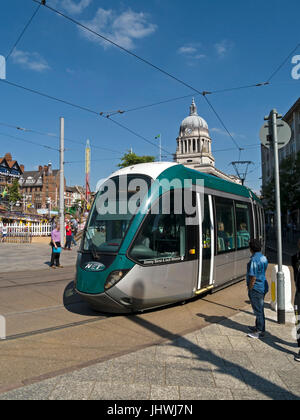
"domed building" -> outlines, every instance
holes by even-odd
[[[207,122],[197,114],[197,107],[193,98],[190,108],[190,113],[181,123],[179,131],[179,135],[177,138],[177,149],[174,158],[175,162],[182,164],[187,167],[225,179],[234,182],[241,183],[241,181],[236,177],[232,175],[227,175],[215,167],[215,160],[212,154],[211,145],[212,147],[212,140],[210,136]]]

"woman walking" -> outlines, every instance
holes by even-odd
[[[50,267],[54,269],[58,267],[63,268],[64,267],[60,265],[61,243],[61,237],[60,226],[58,223],[57,226],[52,230],[51,235],[51,243],[52,251],[51,258]]]

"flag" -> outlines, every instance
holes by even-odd
[[[8,193],[8,191],[6,187],[5,187],[2,193],[2,197],[4,198]]]

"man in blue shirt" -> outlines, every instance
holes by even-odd
[[[249,327],[250,332],[247,337],[256,338],[264,337],[265,329],[264,299],[268,289],[268,285],[265,274],[268,266],[268,260],[261,252],[261,245],[259,240],[256,239],[249,242],[250,250],[252,255],[247,266],[247,280],[248,294],[253,311],[256,318],[256,323],[255,327]]]

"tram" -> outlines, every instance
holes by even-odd
[[[122,169],[112,174],[102,185],[95,198],[85,227],[77,260],[75,286],[77,293],[97,311],[112,313],[128,313],[142,311],[190,299],[205,292],[215,291],[245,278],[247,264],[250,255],[249,240],[253,238],[259,238],[264,248],[265,243],[263,207],[257,196],[247,187],[196,171],[176,163],[164,162],[157,162],[136,165]]]

